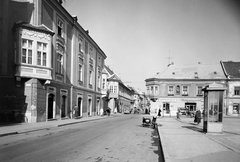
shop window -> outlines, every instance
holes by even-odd
[[[240,114],[240,110],[239,112],[240,108],[240,104],[236,103],[234,103],[233,106],[233,114]]]

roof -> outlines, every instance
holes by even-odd
[[[107,66],[105,64],[104,67],[109,74],[112,75],[115,73]]]
[[[36,26],[38,25],[33,25],[27,22],[21,21],[17,21],[19,22],[15,22],[13,28],[14,30],[19,27],[26,28],[26,29],[30,29],[43,32],[48,33],[52,35],[54,35],[54,32],[46,26],[44,24],[40,25]]]
[[[223,71],[220,63],[209,64],[205,64],[199,63],[200,64],[187,65],[179,66],[175,65],[171,65],[166,69],[162,72],[157,74],[155,77],[155,78],[166,79],[224,79],[226,78]]]
[[[220,63],[222,64],[223,67],[224,71],[224,72],[226,76],[226,77],[230,79],[231,78],[240,78],[240,61],[236,62],[230,61],[224,61]]]

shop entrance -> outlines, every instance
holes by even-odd
[[[185,107],[187,112],[195,112],[196,110],[196,103],[185,103]]]
[[[240,108],[239,104],[240,106],[240,104],[236,103],[234,103],[233,106],[233,114],[240,114],[239,108]]]
[[[171,112],[170,108],[170,104],[167,102],[165,103],[163,103],[163,110],[165,113],[166,114],[170,114],[170,110]]]

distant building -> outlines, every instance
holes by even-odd
[[[227,79],[226,78],[227,90],[226,101],[227,115],[240,115],[240,62],[228,61],[221,61],[221,64],[223,68],[224,74],[226,75]]]
[[[159,73],[153,77],[145,79],[145,83],[146,81],[147,94],[151,100],[150,108],[155,111],[160,108],[162,111],[163,116],[175,116],[179,108],[180,109],[186,109],[190,111],[190,112],[194,112],[199,109],[199,110],[203,110],[203,95],[202,88],[209,84],[214,83],[212,82],[223,84],[226,86],[226,77],[223,71],[220,63],[212,64],[207,64],[197,63],[199,64],[182,66],[173,65],[169,65],[163,72]],[[226,108],[224,111],[226,112]]]
[[[102,75],[102,85],[103,89],[102,90],[103,98],[102,96],[103,102],[103,108],[105,112],[107,108],[110,108],[112,113],[113,111],[114,113],[114,109],[117,109],[117,112],[121,113],[125,111],[125,110],[129,111],[134,108],[133,107],[134,102],[133,97],[133,93],[132,89],[125,85],[118,76],[118,75],[113,72],[108,66],[104,66],[103,72]]]
[[[0,120],[8,122],[19,113],[27,117],[27,122],[31,123],[38,122],[43,122],[51,120],[58,120],[76,117],[88,117],[98,115],[101,105],[101,91],[102,71],[104,66],[105,54],[94,40],[90,36],[88,31],[83,29],[81,25],[77,22],[77,17],[70,15],[66,9],[62,7],[62,1],[58,0],[4,0],[0,2],[0,8],[1,12],[0,17],[0,83],[1,87],[0,94]]]

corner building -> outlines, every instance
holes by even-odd
[[[3,122],[14,122],[14,117],[20,113],[27,117],[25,122],[31,123],[82,117],[88,117],[97,115],[101,106],[101,83],[102,71],[106,55],[97,44],[90,36],[88,31],[84,30],[78,22],[76,16],[71,16],[62,5],[62,1],[54,0],[22,0],[16,1],[8,0],[4,0],[0,2],[1,11],[0,18],[1,23],[0,30],[0,83],[1,87],[0,96],[0,120]]]
[[[217,83],[226,85],[226,77],[223,71],[220,63],[212,64],[205,64],[200,63],[196,64],[183,66],[171,65],[167,67],[167,69],[151,78],[145,79],[147,90],[147,94],[151,100],[150,108],[151,106],[151,111],[156,110],[160,108],[163,116],[176,116],[178,109],[187,109],[191,112],[195,112],[197,110],[203,110],[204,102],[202,88],[214,82]],[[223,108],[226,114],[226,102]]]

